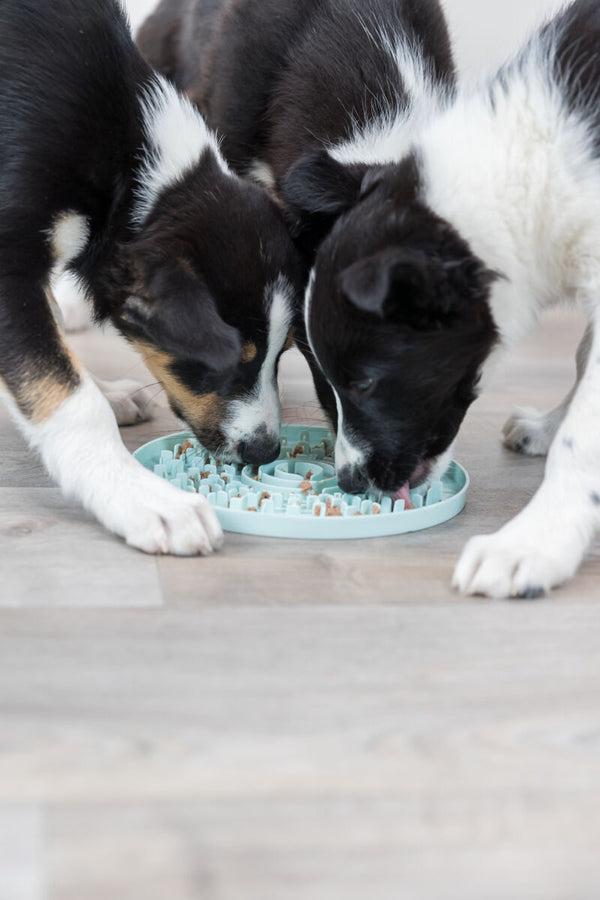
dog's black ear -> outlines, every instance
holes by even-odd
[[[352,207],[360,196],[361,186],[368,167],[360,165],[344,165],[335,160],[324,149],[301,157],[288,171],[282,181],[282,190],[287,200],[300,210],[309,215],[325,215],[335,217]]]
[[[348,302],[361,311],[379,317],[400,320],[418,329],[436,328],[473,307],[486,296],[489,285],[499,276],[491,272],[475,257],[467,257],[448,262],[443,260],[436,254],[409,248],[397,248],[383,251],[354,263],[339,275],[339,287]]]
[[[424,254],[417,251],[399,249],[384,251],[356,262],[342,272],[339,278],[340,289],[349,302],[359,310],[383,318],[402,311],[407,311],[428,305],[427,295],[434,283],[439,280],[439,266],[426,258]]]
[[[215,371],[223,371],[237,363],[241,353],[241,337],[239,331],[225,322],[219,314],[214,301],[203,280],[178,262],[161,256],[143,267],[142,288],[125,299],[118,320],[125,333],[141,339],[147,338],[160,349],[180,359],[199,361]]]

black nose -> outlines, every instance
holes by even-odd
[[[247,440],[239,443],[238,448],[238,453],[241,459],[244,464],[257,466],[269,463],[277,459],[280,452],[280,441],[278,437],[262,436],[262,434],[259,438]]]
[[[368,487],[368,479],[367,474],[355,467],[350,466],[346,466],[337,471],[338,484],[343,492],[353,494],[364,493]]]

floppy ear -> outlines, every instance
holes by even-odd
[[[382,318],[393,318],[403,321],[417,329],[437,328],[445,321],[473,306],[484,297],[490,284],[499,276],[488,270],[477,258],[470,256],[444,262],[438,255],[408,248],[398,248],[383,251],[354,263],[339,275],[339,286],[347,301],[360,311]]]
[[[336,161],[324,149],[302,157],[288,170],[282,181],[282,190],[288,201],[309,215],[326,215],[336,217],[353,206],[359,198],[361,186],[367,167],[359,165],[344,165]]]
[[[202,280],[176,262],[164,259],[156,263],[148,277],[147,289],[126,297],[119,318],[126,331],[137,337],[150,339],[156,346],[179,358],[200,361],[216,371],[223,371],[232,366],[239,360],[241,351],[241,338],[238,330],[228,324],[222,319],[206,286]]]
[[[427,305],[428,299],[427,294],[435,282],[439,281],[441,266],[418,251],[403,250],[399,249],[382,252],[358,261],[343,271],[339,277],[340,289],[349,302],[359,310],[383,318],[393,313],[408,312]]]

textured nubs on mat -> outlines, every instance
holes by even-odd
[[[406,507],[404,499],[395,500],[376,494],[351,495],[341,493],[338,489],[330,442],[324,439],[315,445],[311,444],[310,431],[304,431],[295,445],[290,445],[285,437],[282,441],[282,460],[259,467],[225,464],[211,456],[193,439],[189,438],[181,444],[176,444],[172,450],[163,450],[153,472],[184,490],[204,494],[212,505],[237,511],[273,514],[326,516],[346,516],[381,515],[404,512]],[[411,508],[415,509],[441,502],[443,497],[442,481],[435,481],[410,491]]]
[[[467,475],[455,462],[442,481],[428,482],[410,491],[410,508],[406,508],[405,501],[374,493],[354,495],[342,493],[337,483],[333,456],[335,439],[325,427],[283,426],[280,460],[258,467],[230,464],[214,458],[191,436],[177,435],[147,444],[135,453],[139,460],[158,475],[183,490],[203,494],[214,507],[224,527],[231,530],[285,537],[359,537],[399,533],[430,527],[456,514],[464,505],[464,497],[451,509],[440,509],[462,491],[466,494]],[[418,516],[439,506],[439,513],[421,520]],[[360,521],[378,519],[378,523],[360,528]]]

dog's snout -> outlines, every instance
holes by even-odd
[[[342,491],[352,494],[362,493],[366,491],[368,486],[368,479],[366,473],[356,467],[350,466],[346,466],[338,471],[338,483]]]
[[[251,465],[262,465],[273,461],[278,458],[280,451],[280,441],[279,436],[273,435],[261,435],[257,437],[248,439],[239,443],[238,448],[238,453],[241,460],[244,464]]]

